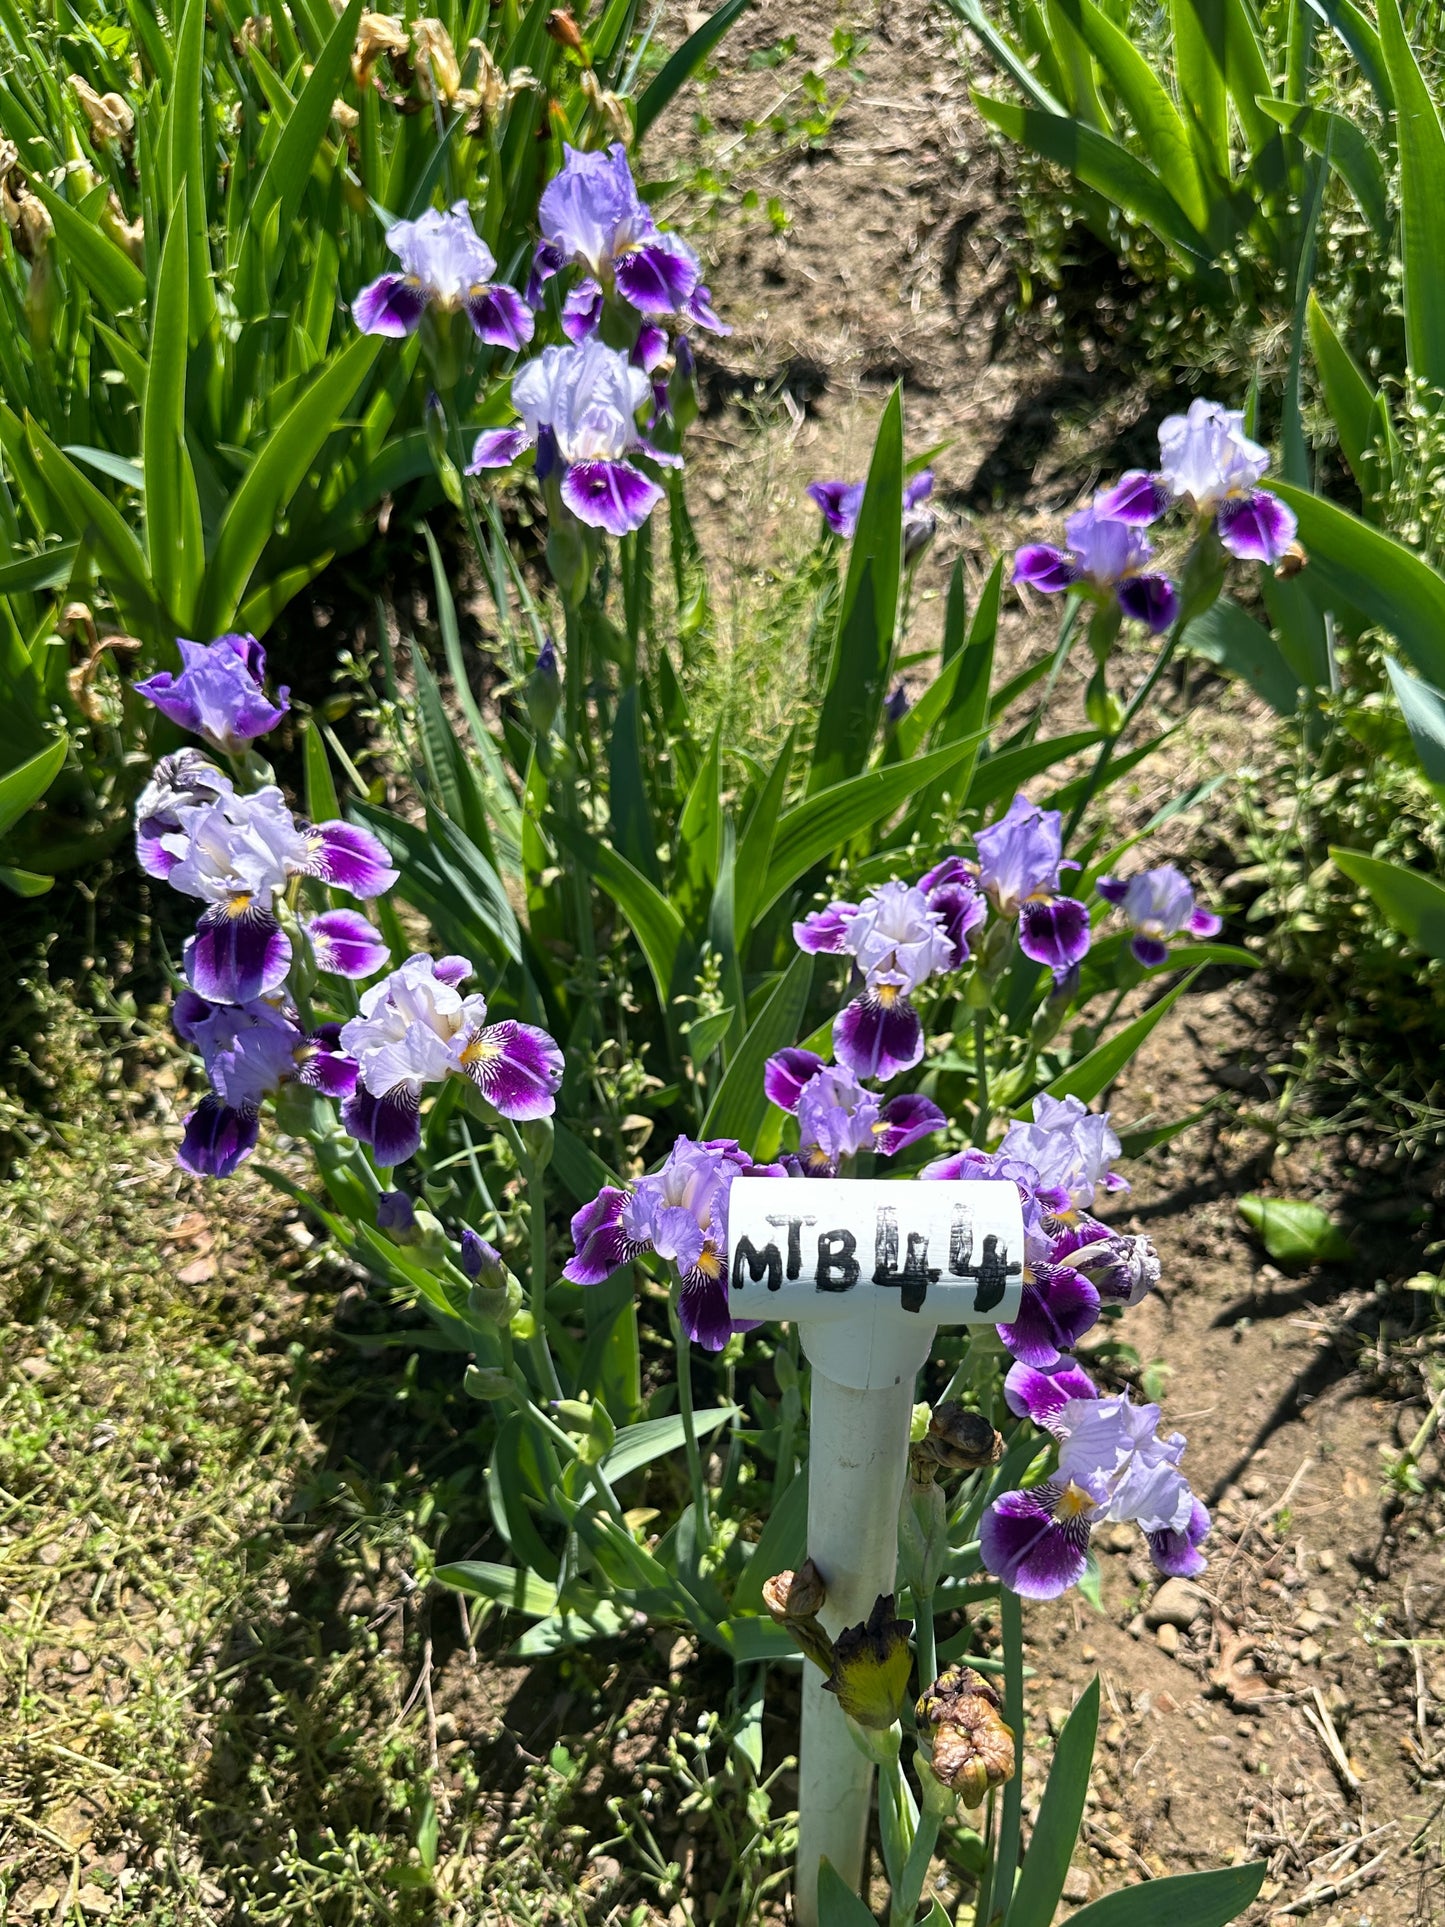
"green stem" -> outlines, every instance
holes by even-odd
[[[546,1320],[547,1270],[548,1260],[544,1176],[544,1166],[540,1161],[529,1159],[527,1164],[530,1211],[530,1250],[528,1292],[529,1309],[535,1326],[530,1346],[539,1372],[541,1386],[556,1400],[565,1395],[547,1337]]]
[[[1126,707],[1117,730],[1107,737],[1100,748],[1079,801],[1071,812],[1062,841],[1067,850],[1087,809],[1100,788],[1118,745],[1157,684],[1182,635],[1184,624],[1181,619],[1171,630],[1147,676]]]
[[[978,1009],[974,1015],[975,1075],[976,1079],[976,1105],[971,1141],[976,1148],[985,1144],[991,1117],[987,1055],[987,1011]]]
[[[920,1815],[918,1827],[900,1878],[894,1890],[890,1911],[890,1927],[913,1927],[923,1888],[935,1849],[941,1824],[941,1816],[926,1808]]]
[[[567,601],[565,607],[566,660],[564,666],[564,712],[566,733],[567,763],[560,800],[562,815],[574,828],[581,829],[580,783],[585,711],[583,680],[585,673],[585,643],[580,610]],[[595,945],[590,884],[577,853],[569,848],[566,859],[571,883],[578,945],[589,990],[595,981]]]
[[[886,1870],[890,1885],[896,1891],[900,1889],[909,1850],[904,1838],[904,1807],[900,1758],[896,1755],[878,1764],[878,1789],[879,1833]]]
[[[677,1353],[677,1377],[679,1397],[679,1410],[683,1428],[685,1450],[697,1527],[697,1542],[701,1545],[710,1545],[712,1536],[709,1508],[701,1455],[696,1430],[692,1387],[690,1343],[682,1329],[675,1304],[669,1302],[669,1317]]]
[[[974,1927],[987,1927],[991,1917],[993,1877],[996,1856],[997,1836],[996,1826],[998,1805],[995,1790],[989,1789],[984,1829],[985,1853],[975,1896]]]
[[[1004,1788],[998,1847],[993,1870],[994,1908],[1006,1913],[1013,1893],[1021,1842],[1022,1766],[1024,1731],[1022,1617],[1020,1597],[1006,1586],[1000,1590],[1001,1625],[1004,1663],[1004,1719],[1014,1733],[1017,1757],[1014,1775]],[[988,1927],[981,1919],[978,1927]]]
[[[931,1590],[915,1599],[915,1635],[916,1657],[919,1693],[926,1692],[937,1678],[938,1670],[933,1595]]]

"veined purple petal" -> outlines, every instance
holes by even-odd
[[[1100,1305],[1099,1292],[1085,1277],[1067,1267],[1039,1266],[1034,1279],[1024,1281],[1017,1321],[998,1327],[1001,1342],[1020,1362],[1047,1370],[1055,1366],[1059,1360],[1098,1320]]]
[[[857,913],[857,905],[836,901],[823,910],[812,912],[793,924],[794,941],[800,949],[813,954],[839,954],[845,951],[847,929]]]
[[[1044,593],[1062,592],[1075,584],[1080,579],[1080,571],[1072,554],[1051,545],[1036,544],[1025,546],[1017,551],[1011,579],[1015,585],[1026,584]]]
[[[1167,1529],[1149,1532],[1146,1536],[1151,1558],[1157,1569],[1168,1576],[1192,1578],[1205,1570],[1208,1562],[1199,1550],[1211,1527],[1210,1515],[1201,1501],[1195,1499],[1189,1524],[1182,1530]]]
[[[1161,939],[1137,933],[1131,940],[1130,949],[1136,960],[1145,968],[1157,968],[1168,962],[1169,953],[1168,945]]]
[[[1072,1400],[1097,1398],[1097,1388],[1086,1372],[1070,1361],[1049,1372],[1018,1361],[1012,1365],[1004,1381],[1005,1399],[1015,1415],[1027,1417],[1039,1428],[1053,1432],[1057,1431],[1060,1414]]]
[[[1063,1495],[1059,1486],[1051,1482],[1030,1489],[1004,1493],[986,1510],[980,1525],[980,1553],[984,1567],[1022,1597],[1040,1600],[1055,1599],[1084,1576],[1091,1523],[1088,1512],[1068,1512],[1058,1517],[1055,1512]]]
[[[339,1038],[341,1027],[338,1023],[327,1023],[318,1027],[308,1040],[309,1049],[302,1059],[299,1075],[303,1084],[333,1098],[348,1098],[355,1092],[358,1076],[358,1067],[354,1059],[340,1047]]]
[[[926,1097],[916,1093],[900,1095],[888,1101],[881,1109],[879,1124],[875,1129],[875,1147],[881,1155],[892,1156],[924,1137],[945,1127],[947,1120],[940,1108]]]
[[[390,1168],[403,1162],[416,1152],[421,1140],[419,1096],[404,1084],[379,1099],[360,1085],[343,1105],[342,1118],[346,1130],[360,1142],[370,1146],[379,1165]]]
[[[306,833],[311,853],[309,874],[362,898],[374,897],[391,888],[400,874],[391,864],[384,846],[372,833],[360,827],[337,820],[309,827]]]
[[[953,967],[960,967],[970,956],[969,934],[987,917],[987,901],[969,874],[963,880],[944,883],[928,890],[929,908],[941,914],[945,932],[954,950]]]
[[[1065,972],[1080,962],[1090,947],[1089,911],[1080,901],[1063,896],[1047,900],[1025,902],[1021,907],[1019,917],[1019,942],[1021,951],[1034,962],[1047,965],[1057,973]]]
[[[385,274],[361,291],[353,304],[352,314],[361,332],[398,338],[410,335],[418,326],[426,307],[427,295],[419,283],[403,275]]]
[[[219,904],[203,912],[194,936],[186,942],[183,954],[184,975],[193,989],[213,1003],[238,1004],[271,994],[283,984],[291,963],[292,945],[273,913],[267,908],[243,901],[238,908]]]
[[[619,537],[640,528],[663,495],[661,487],[627,462],[595,460],[575,463],[566,470],[561,486],[562,499],[579,521]]]
[[[1127,471],[1115,484],[1095,495],[1093,505],[1096,512],[1105,517],[1139,526],[1146,526],[1158,519],[1168,507],[1171,498],[1167,488],[1158,477],[1144,470]]]
[[[472,474],[511,466],[532,443],[532,438],[524,426],[519,426],[482,430],[476,438],[466,472]]]
[[[688,1338],[709,1351],[721,1351],[731,1336],[733,1327],[724,1279],[696,1271],[685,1282],[678,1301],[679,1321]]]
[[[484,1028],[465,1045],[460,1057],[465,1073],[501,1115],[516,1121],[551,1116],[564,1071],[563,1054],[552,1038],[539,1028],[507,1020]]]
[[[177,1154],[177,1163],[195,1175],[214,1178],[226,1178],[256,1146],[259,1136],[259,1112],[254,1108],[236,1109],[225,1106],[214,1095],[209,1095],[186,1117],[182,1141]]]
[[[566,258],[561,248],[553,244],[543,241],[536,247],[525,293],[525,298],[529,306],[535,309],[541,301],[546,282],[556,275],[565,264]]]
[[[898,997],[887,1003],[871,995],[852,1001],[835,1020],[832,1034],[835,1058],[858,1076],[885,1081],[915,1066],[924,1056],[924,1040],[921,1020],[908,998]]]
[[[1239,559],[1259,561],[1273,565],[1281,560],[1297,534],[1297,518],[1282,500],[1267,491],[1258,490],[1242,498],[1230,498],[1219,507],[1217,523],[1220,539],[1226,549]]]
[[[624,1189],[607,1186],[588,1204],[582,1207],[572,1218],[571,1229],[576,1253],[564,1268],[563,1275],[572,1282],[585,1287],[601,1283],[626,1261],[631,1248],[620,1227],[620,1215],[629,1195]]]
[[[563,331],[572,342],[580,343],[596,331],[602,319],[604,300],[602,287],[595,279],[588,277],[579,282],[567,295],[563,303],[561,320]],[[646,363],[639,361],[637,365],[645,367]]]
[[[814,1052],[800,1048],[788,1048],[773,1055],[766,1061],[763,1078],[765,1094],[772,1103],[788,1113],[796,1112],[805,1085],[824,1069],[824,1060]]]
[[[468,980],[476,973],[469,959],[456,955],[448,955],[433,961],[432,973],[438,982],[453,988]]]
[[[482,342],[514,351],[521,349],[533,338],[535,322],[532,310],[514,290],[504,284],[493,284],[477,290],[467,296],[464,306],[474,332]]]
[[[338,909],[325,912],[310,920],[305,928],[319,969],[357,981],[372,975],[390,961],[390,949],[374,926],[356,910]]]
[[[635,308],[644,313],[679,313],[686,308],[690,297],[698,285],[698,266],[689,248],[672,236],[659,234],[654,239],[619,256],[614,263],[614,277],[618,292]]]
[[[1140,573],[1125,577],[1119,582],[1116,593],[1119,604],[1125,615],[1144,624],[1152,634],[1162,633],[1171,627],[1178,614],[1179,596],[1174,584],[1166,575],[1155,573]]]

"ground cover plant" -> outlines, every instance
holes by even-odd
[[[743,1791],[733,1866],[712,1904],[744,1914],[779,1886],[789,1843],[768,1812],[779,1770],[761,1742],[769,1689],[800,1643],[873,1739],[882,1767],[880,1825],[893,1919],[914,1918],[940,1835],[983,1916],[1051,1917],[1084,1807],[1098,1691],[1068,1721],[1021,1872],[1023,1635],[1017,1600],[1099,1583],[1088,1531],[1137,1521],[1163,1571],[1197,1573],[1207,1524],[1112,1307],[1147,1296],[1158,1272],[1148,1244],[1091,1217],[1124,1149],[1099,1101],[1209,965],[1245,968],[1180,870],[1111,830],[1110,791],[1149,762],[1152,693],[1233,569],[1292,569],[1294,524],[1239,413],[1202,404],[1161,424],[1159,470],[1129,474],[1069,521],[1063,545],[1027,545],[1008,570],[1016,585],[1067,599],[1058,643],[1005,678],[993,672],[1005,568],[995,567],[971,613],[955,572],[937,674],[916,702],[897,692],[917,571],[933,529],[927,459],[907,461],[900,399],[886,405],[866,480],[816,484],[826,530],[804,583],[812,712],[780,741],[739,745],[693,728],[690,696],[714,647],[709,580],[685,496],[696,340],[727,325],[695,255],[643,202],[622,144],[568,146],[537,207],[536,250],[508,284],[477,268],[477,227],[453,205],[386,232],[398,264],[347,290],[356,329],[399,357],[418,339],[434,409],[427,461],[472,542],[510,688],[485,698],[467,675],[446,553],[425,524],[445,683],[419,647],[383,660],[396,748],[415,781],[380,798],[316,718],[304,730],[300,811],[261,759],[287,704],[253,635],[228,633],[136,678],[135,696],[205,743],[161,758],[138,804],[138,858],[147,875],[204,907],[178,955],[177,1027],[209,1080],[180,1138],[185,1167],[218,1180],[261,1166],[343,1254],[430,1318],[479,1407],[468,1446],[486,1465],[491,1558],[420,1562],[426,1577],[533,1622],[513,1650],[540,1660],[655,1625],[698,1630],[733,1669],[701,1804],[724,1769]],[[794,1339],[734,1333],[726,1302],[725,1191],[740,1169],[796,1185],[886,1158],[915,1173],[931,1149],[933,1175],[988,1173],[1019,1184],[1033,1233],[1024,1310],[996,1344],[943,1340],[918,1424],[897,1594],[863,1626],[827,1637],[803,1528],[807,1382]],[[1200,1918],[1229,1919],[1251,1900],[1264,1868],[1182,1877]],[[470,323],[514,336],[510,379],[469,403]],[[1048,734],[1074,647],[1091,660],[1082,728]],[[622,1845],[663,1895],[677,1883],[653,1833],[629,1810]],[[1123,693],[1122,625],[1153,639],[1150,674]],[[1135,1151],[1168,1141],[1188,1117],[1175,1111],[1124,1134]],[[518,501],[547,543],[541,568],[510,540]],[[415,1850],[428,1878],[437,1835],[418,1793]],[[916,1731],[915,1792],[900,1768],[900,1730]],[[1153,812],[1156,834],[1199,794],[1187,790]],[[912,1612],[920,1704],[907,1712]],[[984,1818],[955,1823],[953,1795]]]

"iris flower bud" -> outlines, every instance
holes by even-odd
[[[1002,1718],[998,1693],[982,1675],[967,1666],[951,1666],[917,1699],[916,1714],[920,1738],[929,1749],[932,1776],[943,1786],[955,1792],[967,1807],[978,1807],[988,1791],[1012,1779],[1015,1769],[1015,1742],[1012,1730]]]
[[[891,1594],[879,1595],[867,1620],[840,1632],[834,1644],[833,1671],[824,1688],[834,1693],[843,1711],[861,1727],[884,1732],[899,1720],[905,1703],[911,1663],[910,1636],[913,1624],[895,1617],[895,1597]]]
[[[925,1444],[935,1461],[947,1471],[967,1472],[998,1463],[1003,1451],[1003,1438],[983,1414],[950,1400],[939,1405],[932,1414]]]
[[[826,1600],[826,1586],[818,1569],[809,1558],[797,1571],[784,1570],[765,1581],[762,1591],[763,1603],[774,1620],[791,1634],[805,1655],[827,1674],[831,1674],[834,1666],[834,1651],[832,1643],[816,1616]]]

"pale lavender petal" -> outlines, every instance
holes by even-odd
[[[515,426],[481,431],[475,441],[466,472],[472,474],[511,466],[532,443],[532,438],[523,426]]]
[[[513,351],[519,350],[533,338],[535,322],[532,310],[513,289],[503,284],[494,284],[478,290],[467,297],[464,306],[474,332],[482,342]]]
[[[552,1038],[539,1028],[507,1020],[483,1029],[462,1049],[461,1060],[464,1071],[501,1115],[516,1121],[550,1116],[555,1108],[555,1093],[560,1087],[564,1070],[563,1054]]]
[[[561,485],[562,499],[582,523],[620,536],[640,528],[662,497],[662,488],[627,462],[596,460],[576,463],[567,469]]]
[[[788,1113],[796,1112],[805,1085],[824,1069],[824,1060],[814,1052],[800,1048],[789,1048],[775,1054],[766,1061],[763,1080],[765,1094],[772,1103]]]
[[[364,333],[400,338],[414,333],[426,308],[427,296],[420,284],[404,275],[387,274],[363,289],[353,303],[352,312],[358,327]]]
[[[218,905],[203,913],[193,937],[187,940],[183,954],[183,968],[188,982],[200,995],[214,1003],[238,1004],[271,994],[283,984],[291,963],[292,944],[272,912],[253,903],[233,910],[229,905]]]
[[[451,987],[455,987],[471,978],[475,974],[473,965],[468,959],[454,955],[448,955],[433,961],[432,973],[438,981]]]
[[[903,490],[903,504],[905,509],[913,508],[932,495],[935,483],[934,473],[931,468],[926,468],[905,482]]]
[[[1055,1518],[1055,1508],[1061,1495],[1058,1486],[1048,1483],[1030,1489],[1004,1493],[986,1510],[979,1528],[980,1554],[985,1568],[1022,1597],[1040,1600],[1055,1599],[1084,1576],[1091,1525],[1087,1513]]]
[[[325,912],[310,920],[306,928],[318,968],[325,972],[360,981],[373,974],[390,961],[390,949],[373,925],[357,911],[338,909]]]
[[[858,1076],[886,1080],[915,1066],[924,1057],[923,1027],[915,1009],[906,998],[898,997],[889,1004],[871,996],[854,1000],[835,1020],[832,1033],[835,1058]]]
[[[1064,897],[1026,902],[1021,906],[1019,917],[1019,942],[1021,951],[1033,961],[1047,965],[1057,973],[1065,972],[1081,961],[1090,947],[1089,911],[1080,901]]]
[[[1280,499],[1267,491],[1259,490],[1243,498],[1226,500],[1219,509],[1217,525],[1221,542],[1228,551],[1239,559],[1259,561],[1273,565],[1279,562],[1295,539],[1298,525],[1294,512]]]
[[[186,1118],[176,1162],[195,1175],[213,1178],[226,1178],[256,1146],[259,1136],[259,1112],[254,1108],[237,1109],[223,1105],[216,1097],[209,1095]]]

